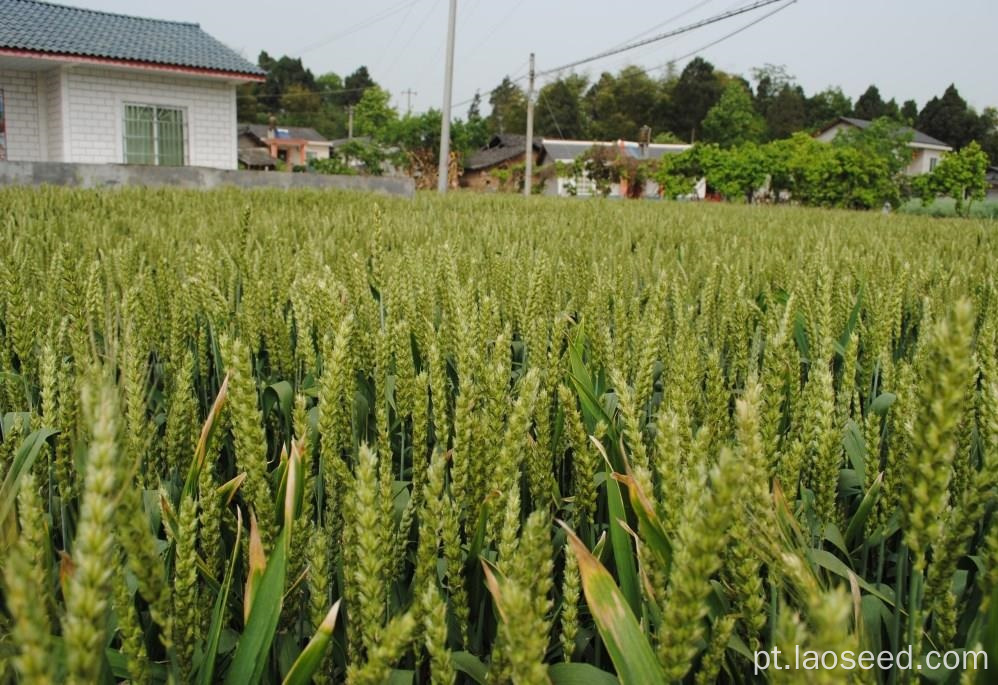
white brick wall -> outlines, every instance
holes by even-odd
[[[59,143],[66,152],[65,161],[83,163],[123,163],[123,120],[125,103],[164,105],[183,109],[186,128],[185,152],[187,165],[233,169],[237,167],[236,140],[235,85],[221,81],[90,67],[67,68],[61,77],[66,81],[61,91],[66,99],[61,109],[69,118],[61,134],[66,138]],[[53,147],[53,136],[49,135],[49,150]]]
[[[41,99],[44,104],[47,127],[47,161],[64,161],[64,140],[62,123],[63,119],[62,112],[63,105],[62,88],[63,83],[60,69],[52,69],[39,75],[38,87],[43,95]]]
[[[12,161],[46,161],[42,143],[43,134],[42,129],[43,124],[39,110],[38,83],[37,72],[29,71],[0,69],[0,88],[3,92],[6,126],[7,158]]]

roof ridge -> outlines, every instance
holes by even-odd
[[[199,29],[201,28],[200,24],[196,22],[189,22],[174,20],[164,19],[106,11],[69,5],[61,3],[51,2],[48,0],[8,0],[8,1],[28,4],[45,5],[56,7],[77,12],[102,15],[134,20],[168,24],[175,24],[195,27]]]

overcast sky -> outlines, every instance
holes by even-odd
[[[591,77],[634,63],[660,76],[664,64],[705,46],[762,17],[757,24],[698,53],[720,69],[749,76],[750,68],[768,63],[785,65],[808,93],[838,84],[853,100],[874,82],[885,99],[915,99],[919,106],[954,82],[973,107],[998,106],[998,39],[998,0],[799,0],[793,4],[779,3],[577,69]],[[298,55],[317,76],[330,70],[345,76],[363,63],[375,80],[392,92],[394,104],[405,110],[407,89],[414,89],[413,110],[441,107],[448,0],[336,0],[320,3],[301,0],[222,2],[187,0],[153,3],[130,0],[60,0],[67,4],[123,13],[194,22],[254,62],[261,48],[273,56]],[[541,71],[607,50],[644,33],[655,35],[749,4],[751,0],[631,0],[627,2],[598,0],[458,0],[454,99],[456,116],[465,116],[468,99],[479,89],[484,97],[506,75],[524,75],[529,52],[534,51]]]

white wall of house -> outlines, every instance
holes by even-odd
[[[906,169],[906,174],[914,176],[931,172],[942,158],[946,151],[939,149],[912,147],[912,161]]]
[[[155,105],[179,108],[184,111],[185,135],[185,161],[187,165],[235,169],[237,165],[236,134],[235,85],[222,81],[122,70],[82,67],[63,71],[63,92],[68,102],[67,150],[67,161],[86,163],[122,163],[124,159],[123,131],[125,104]]]
[[[912,176],[929,173],[948,151],[940,147],[931,146],[915,143],[909,143],[912,153],[912,160],[905,170],[906,175]],[[831,142],[840,132],[854,128],[850,125],[841,122],[832,126],[815,137],[816,140],[823,142]]]
[[[43,147],[43,130],[44,124],[40,99],[38,72],[21,70],[0,69],[0,89],[3,93],[6,130],[7,159],[14,161],[45,161],[47,152]]]
[[[142,72],[133,70],[81,66],[77,67],[58,67],[43,71],[0,70],[0,87],[3,91],[7,131],[8,159],[26,161],[59,161],[83,163],[124,163],[123,129],[125,104],[169,106],[183,110],[185,127],[185,161],[186,165],[233,169],[237,167],[235,84],[221,80]]]

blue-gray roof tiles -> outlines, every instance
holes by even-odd
[[[265,75],[261,69],[201,29],[198,24],[137,17],[67,6],[34,0],[0,0],[0,48],[146,62],[156,64],[212,70],[259,76]]]

